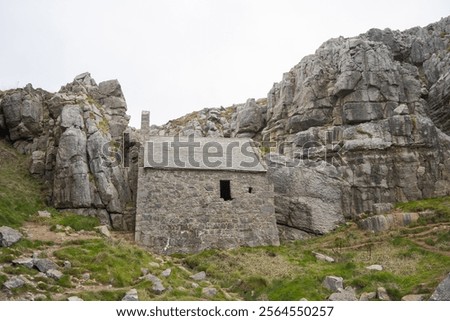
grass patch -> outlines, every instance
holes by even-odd
[[[0,139],[0,226],[20,227],[29,217],[40,209],[45,208],[41,188],[39,181],[31,176],[28,171],[28,167],[29,157],[20,154],[4,141]]]
[[[420,217],[417,223],[422,225],[435,223],[450,222],[450,196],[446,196],[444,197],[432,198],[419,200],[396,204],[396,208],[400,209],[406,212],[419,212],[428,210],[433,211],[436,215],[428,215]]]
[[[88,292],[84,292],[77,295],[85,301],[121,301],[124,296],[126,292],[122,290],[117,290],[119,291],[108,291]]]
[[[74,274],[79,274],[87,272],[91,273],[91,278],[103,284],[110,284],[117,287],[122,287],[132,285],[141,274],[141,268],[147,265],[151,259],[150,255],[146,252],[136,247],[111,241],[99,239],[100,240],[90,240],[79,242],[80,245],[68,246],[55,252],[54,255],[61,260],[69,260],[72,264],[72,269]]]
[[[99,226],[100,222],[98,218],[93,217],[89,216],[84,216],[65,212],[57,215],[51,218],[52,225],[51,230],[55,230],[57,225],[68,226],[77,231],[82,231],[80,230],[89,231],[93,231],[95,227]]]

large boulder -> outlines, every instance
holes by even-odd
[[[3,226],[1,227],[0,228],[0,246],[3,247],[9,247],[18,242],[22,238],[22,234],[18,231],[14,229],[7,226]]]
[[[52,206],[84,215],[96,216],[105,224],[113,224],[116,229],[134,229],[134,212],[130,205],[135,197],[131,192],[130,186],[136,186],[137,175],[128,175],[130,169],[123,166],[124,155],[121,155],[122,134],[127,129],[129,117],[126,113],[126,102],[118,80],[102,82],[98,86],[89,73],[84,73],[75,77],[74,81],[62,87],[58,93],[49,93],[39,89],[33,89],[30,84],[24,88],[3,92],[0,102],[0,135],[8,135],[9,139],[20,152],[31,155],[30,172],[43,180],[47,193],[47,200]],[[127,204],[130,209],[126,210]]]
[[[320,167],[310,166],[304,164],[292,162],[284,157],[279,155],[269,154],[267,158],[268,164],[268,177],[270,181],[274,186],[275,196],[275,211],[278,224],[294,228],[316,234],[322,234],[327,233],[334,229],[340,224],[344,222],[343,207],[341,202],[342,196],[342,190],[345,182],[338,178],[331,166]]]
[[[248,99],[245,105],[237,107],[236,130],[236,137],[252,137],[264,127],[264,123],[265,119],[264,113],[264,109],[257,105],[255,99]]]
[[[432,301],[450,301],[450,272],[439,284],[431,296],[429,300]]]

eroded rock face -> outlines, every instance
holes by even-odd
[[[376,212],[384,204],[449,194],[449,147],[450,138],[438,129],[446,130],[446,123],[450,116],[446,88],[450,86],[448,77],[449,37],[446,33],[450,24],[450,18],[424,28],[414,28],[403,32],[372,29],[367,33],[351,39],[340,38],[328,40],[313,55],[306,57],[288,73],[284,75],[281,83],[274,85],[268,97],[267,126],[263,131],[265,141],[275,141],[283,147],[282,152],[297,160],[319,159],[335,166],[347,186],[342,185],[342,204],[347,216]],[[434,59],[437,65],[429,63]]]
[[[304,58],[288,72],[284,73],[281,81],[273,86],[265,100],[249,100],[244,104],[231,106],[225,122],[228,126],[218,127],[215,135],[229,137],[242,136],[251,137],[288,158],[300,165],[287,169],[273,169],[268,173],[275,185],[278,224],[315,233],[327,232],[342,221],[340,214],[349,219],[363,213],[381,214],[398,202],[450,194],[450,41],[450,16],[436,23],[403,31],[371,29],[367,33],[351,38],[337,38],[326,41],[314,54]],[[188,124],[197,124],[196,135],[208,135],[202,128],[202,119],[206,118],[207,110],[190,115]],[[183,132],[184,120],[180,119],[159,128],[154,133]],[[318,163],[321,168],[330,167],[331,176],[312,169]],[[329,183],[337,192],[323,196]],[[324,182],[324,191],[318,189],[316,182]],[[330,207],[330,214],[323,216],[326,207]]]
[[[99,217],[103,223],[119,229],[133,229],[133,213],[127,213],[126,204],[132,203],[133,197],[130,187],[133,183],[128,180],[128,169],[122,166],[121,159],[115,157],[121,148],[123,132],[127,129],[129,117],[126,113],[126,103],[118,80],[102,81],[98,86],[87,72],[76,77],[73,82],[63,86],[59,92],[52,94],[28,85],[23,89],[18,89],[2,93],[0,104],[0,133],[4,133],[18,150],[31,155],[30,173],[44,179],[48,192],[48,202],[59,209],[70,210],[83,215],[93,215]]]

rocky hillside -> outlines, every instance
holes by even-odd
[[[329,39],[313,54],[302,59],[300,63],[283,75],[282,81],[273,85],[266,99],[250,99],[244,104],[227,108],[227,117],[216,117],[225,111],[218,109],[207,109],[152,129],[153,134],[181,133],[201,136],[250,137],[262,143],[262,152],[273,151],[268,160],[272,166],[269,174],[275,186],[278,224],[284,236],[297,238],[303,235],[302,231],[325,234],[346,218],[357,218],[362,214],[382,213],[388,210],[397,202],[450,194],[450,188],[450,50],[450,16],[436,23],[403,31],[373,29],[356,37]]]
[[[117,80],[104,81],[97,85],[87,72],[76,77],[73,82],[63,86],[58,93],[50,93],[40,89],[34,89],[30,84],[22,89],[9,90],[0,94],[0,135],[5,137],[19,152],[31,155],[30,173],[44,180],[47,194],[47,203],[59,209],[69,210],[81,214],[99,217],[102,222],[118,229],[132,228],[134,215],[127,208],[133,201],[133,182],[130,182],[128,169],[118,166],[120,146],[122,139],[122,134],[127,127],[129,118],[126,114],[126,102],[120,86]]]
[[[281,235],[289,239],[302,238],[307,233],[321,234],[329,232],[347,219],[355,219],[389,211],[394,203],[450,194],[450,16],[436,23],[403,31],[373,29],[356,37],[329,39],[314,54],[304,58],[270,89],[268,97],[225,108],[211,108],[190,114],[161,126],[151,126],[151,135],[172,135],[176,134],[212,137],[250,137],[259,142],[270,166],[269,175],[276,192],[276,213]],[[97,84],[88,74],[81,74],[57,93],[49,93],[31,86],[0,93],[0,135],[8,140],[21,152],[32,156],[30,172],[46,181],[47,203],[57,208],[94,216],[117,229],[133,229],[137,169],[135,157],[130,168],[119,163],[126,156],[119,154],[122,134],[128,130],[134,140],[139,141],[142,133],[127,128],[126,102],[119,84],[115,79]]]

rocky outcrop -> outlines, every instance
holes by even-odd
[[[4,134],[19,151],[31,155],[30,173],[44,179],[49,204],[59,209],[72,211],[80,214],[98,216],[103,223],[119,229],[133,229],[134,214],[128,212],[127,205],[132,203],[133,197],[130,187],[134,182],[128,179],[128,169],[122,166],[121,148],[123,132],[127,129],[129,117],[126,113],[126,103],[120,85],[117,80],[104,81],[97,85],[87,72],[76,77],[73,82],[63,86],[58,93],[49,93],[28,85],[23,89],[12,90],[2,93],[0,99],[0,133]]]
[[[429,300],[432,301],[450,301],[450,272],[439,284],[431,296]]]
[[[275,200],[275,211],[278,225],[280,225],[298,229],[316,234],[323,234],[331,231],[339,224],[345,222],[342,203],[342,187],[345,183],[339,177],[335,169],[329,166],[325,167],[315,166],[301,165],[297,162],[291,161],[285,157],[277,155],[269,154],[266,159],[268,166],[268,178],[273,184],[276,195]]]
[[[268,175],[275,186],[277,219],[285,238],[304,238],[304,232],[319,234],[332,230],[346,218],[358,218],[385,213],[394,203],[450,194],[450,16],[425,27],[417,27],[402,31],[371,29],[366,33],[350,38],[341,37],[328,40],[313,54],[304,58],[275,84],[264,99],[252,100],[226,108],[207,108],[172,121],[162,126],[153,126],[142,131],[130,131],[135,141],[140,141],[148,135],[193,135],[199,137],[249,137],[260,143],[262,153],[276,155]],[[17,149],[32,156],[31,172],[45,179],[49,192],[49,202],[59,208],[100,217],[103,222],[118,228],[131,228],[133,213],[126,205],[135,203],[137,174],[136,151],[129,169],[116,165],[115,153],[120,146],[120,138],[127,126],[126,104],[119,83],[114,80],[98,84],[87,74],[83,74],[54,94],[30,87],[0,93],[0,135],[6,135]],[[382,217],[370,220],[378,224]]]
[[[22,238],[22,234],[18,231],[14,229],[7,226],[4,226],[0,227],[0,247],[9,247],[18,242]]]
[[[316,233],[329,231],[342,221],[341,214],[348,218],[355,218],[362,214],[383,214],[397,202],[450,194],[450,69],[450,16],[425,27],[417,27],[404,31],[371,29],[367,33],[351,38],[340,37],[326,41],[315,53],[302,59],[299,64],[283,75],[281,82],[275,83],[266,99],[233,106],[230,118],[230,132],[217,131],[220,135],[233,137],[243,135],[259,141],[264,152],[276,152],[290,159],[286,168],[271,170],[270,176],[275,185],[278,223],[288,227]],[[310,223],[311,218],[326,222],[324,226]],[[322,216],[327,206],[331,206],[330,216]],[[183,121],[177,123],[178,132],[183,132]],[[170,123],[163,127],[169,133],[174,126]],[[324,191],[316,188],[321,180]],[[196,117],[191,117],[190,122],[197,122]],[[335,192],[328,189],[330,182]]]

